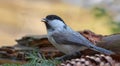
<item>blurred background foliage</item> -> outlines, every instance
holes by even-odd
[[[117,4],[119,0],[81,0],[0,0],[0,38],[0,46],[4,46],[13,45],[15,44],[15,39],[19,38],[25,35],[37,35],[46,34],[46,29],[44,23],[41,22],[41,18],[42,18],[49,14],[54,14],[58,15],[63,18],[64,21],[72,28],[77,31],[82,30],[88,30],[88,29],[98,34],[106,35],[120,32],[120,19],[118,13],[119,15],[120,10],[118,4],[116,7],[116,2]],[[108,8],[109,6],[109,10]]]

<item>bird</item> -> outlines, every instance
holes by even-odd
[[[64,22],[62,18],[57,15],[52,15],[54,14],[50,15],[47,15],[44,19],[43,17],[41,21],[45,23],[47,31],[47,35],[48,39],[51,43],[52,45],[56,47],[56,49],[57,49],[65,54],[66,55],[58,59],[62,59],[66,60],[64,59],[70,59],[67,57],[74,56],[78,56],[75,54],[82,54],[78,51],[80,51],[84,50],[88,48],[95,51],[109,55],[113,54],[115,53],[111,51],[100,47],[96,46],[82,35],[76,31],[75,31],[71,28]]]

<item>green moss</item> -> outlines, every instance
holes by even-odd
[[[25,64],[21,65],[22,64],[3,64],[3,66],[57,66],[55,65],[60,64],[60,62],[56,60],[52,59],[47,59],[43,56],[38,55],[39,53],[40,52],[36,50],[34,51],[29,52],[26,58],[30,60]]]

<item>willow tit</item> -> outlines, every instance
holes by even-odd
[[[47,33],[48,39],[53,45],[54,46],[60,51],[66,54],[67,55],[71,55],[75,53],[75,52],[79,52],[80,51],[88,48],[108,55],[114,54],[113,52],[100,47],[98,47],[93,44],[87,39],[79,33],[73,30],[68,26],[65,24],[65,23],[59,16],[55,15],[50,15],[46,16],[46,18],[43,18],[42,21],[43,22],[45,23],[47,29],[48,35]]]

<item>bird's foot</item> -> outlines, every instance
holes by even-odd
[[[77,58],[81,56],[81,53],[80,52],[76,52],[71,54],[70,54],[59,57],[55,58],[56,60],[60,61],[64,61],[69,60],[75,58]]]

